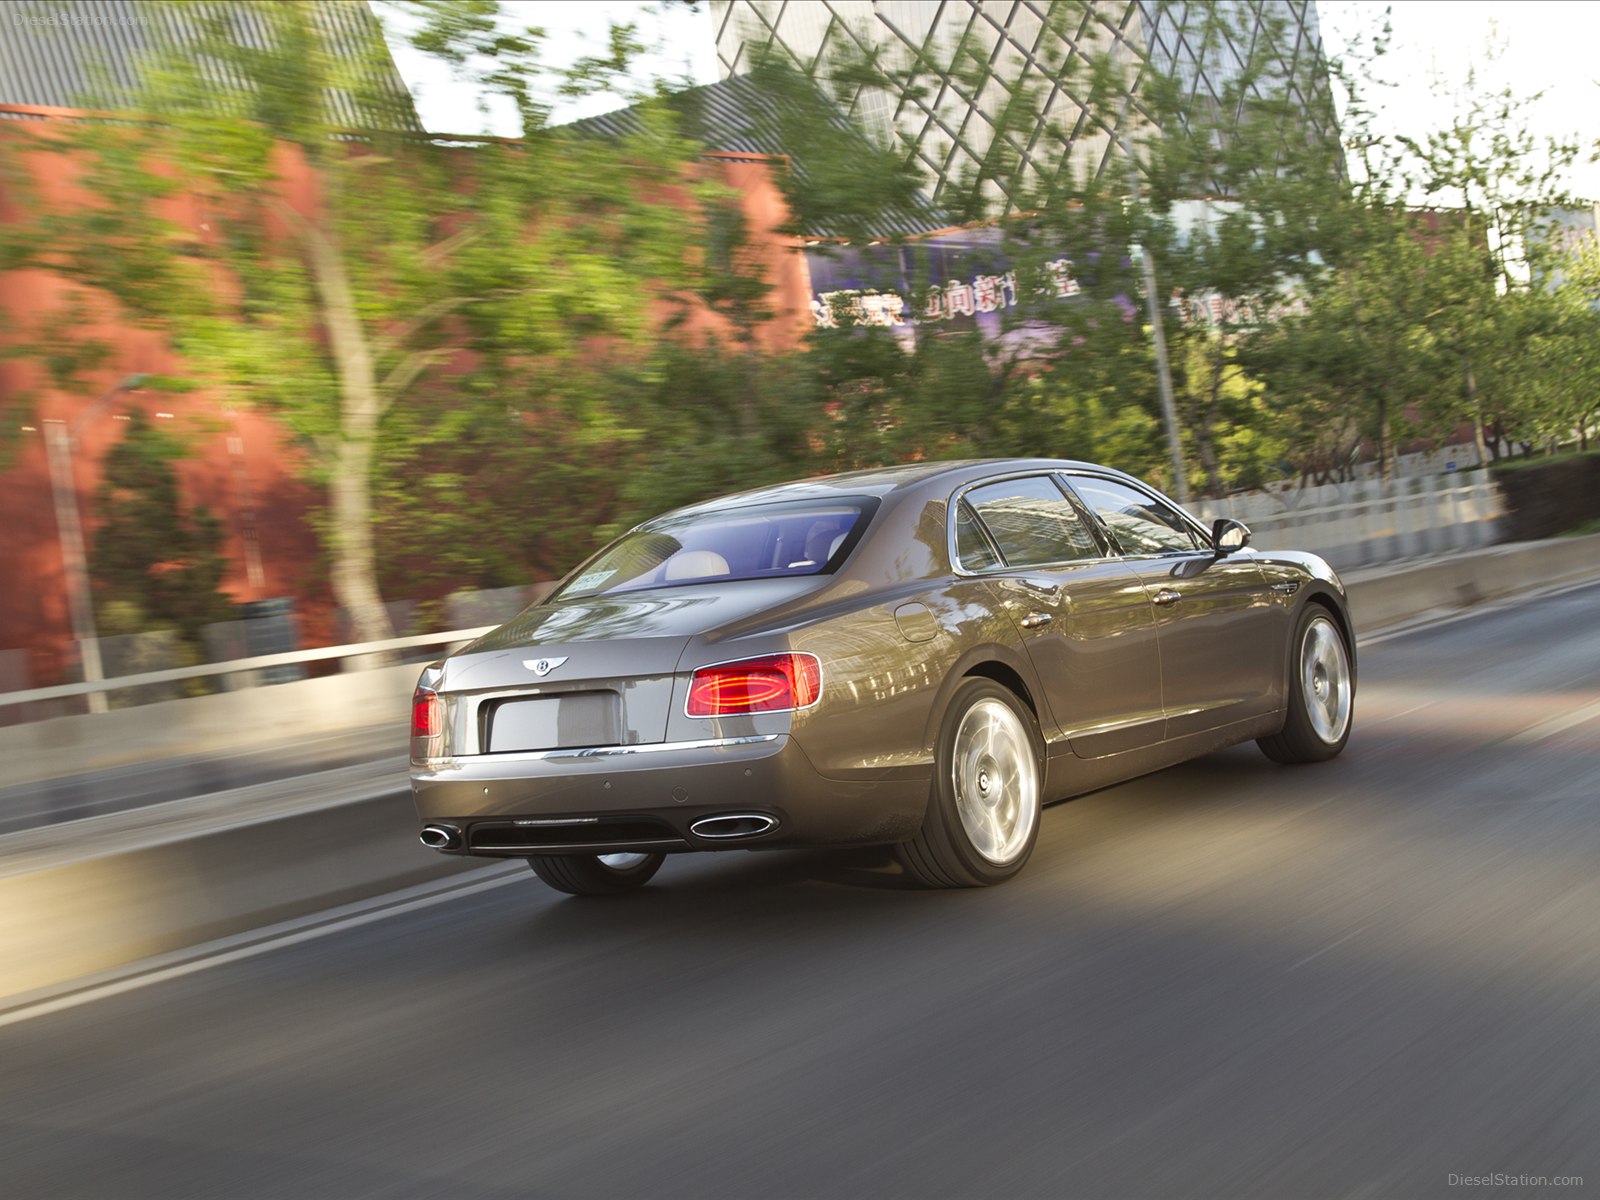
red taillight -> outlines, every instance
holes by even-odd
[[[420,687],[414,692],[411,725],[411,738],[431,738],[439,736],[442,731],[442,721],[441,704],[436,692]]]
[[[814,704],[820,695],[821,673],[819,660],[811,654],[787,653],[765,656],[701,668],[695,671],[691,681],[686,708],[689,717],[713,717],[800,709]]]

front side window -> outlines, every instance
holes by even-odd
[[[1106,526],[1123,554],[1131,556],[1190,551],[1204,548],[1193,533],[1188,523],[1176,509],[1148,493],[1121,482],[1095,477],[1071,476],[1069,481],[1073,489]]]
[[[598,595],[685,584],[818,574],[837,566],[858,539],[878,502],[869,498],[847,498],[841,501],[802,501],[702,511],[662,518],[635,529],[602,551],[550,599]]]
[[[1015,568],[1045,565],[1099,557],[1104,553],[1074,504],[1050,477],[1032,476],[979,486],[967,491],[965,500],[989,534],[1008,566]],[[980,564],[972,563],[963,556],[960,564],[967,569],[980,569]]]

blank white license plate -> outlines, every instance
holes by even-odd
[[[491,752],[527,751],[613,745],[621,741],[619,696],[614,691],[576,693],[502,702],[490,714],[489,747]]]

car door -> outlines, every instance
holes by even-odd
[[[955,523],[958,570],[995,575],[1045,691],[1045,702],[1058,732],[1052,741],[1067,740],[1075,754],[1093,758],[1155,744],[1165,732],[1155,611],[1136,572],[1110,554],[1089,519],[1049,472],[978,483],[957,494]]]
[[[1163,701],[1168,739],[1213,729],[1271,711],[1277,706],[1282,671],[1281,630],[1265,575],[1253,552],[1246,549],[1219,557],[1202,531],[1177,508],[1153,492],[1123,480],[1093,473],[1067,473],[1066,482],[1102,525],[1123,556],[1123,562],[1138,574],[1155,608],[1160,644]]]

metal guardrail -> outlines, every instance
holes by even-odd
[[[1492,541],[1494,522],[1501,510],[1498,489],[1485,478],[1461,485],[1442,477],[1408,481],[1387,488],[1375,481],[1274,493],[1256,493],[1191,503],[1190,510],[1207,521],[1218,516],[1233,516],[1249,525],[1262,549],[1294,547],[1318,552],[1342,569]],[[388,639],[377,642],[293,651],[0,694],[0,710],[37,702],[123,691],[143,686],[246,673],[273,667],[381,655],[424,647],[461,644],[490,632],[496,625]]]
[[[411,636],[368,643],[292,651],[187,667],[164,669],[110,679],[73,683],[0,694],[0,708],[42,701],[83,696],[155,684],[226,675],[285,665],[386,654],[406,650],[468,642],[498,627],[490,625],[470,629]]]
[[[1387,488],[1375,481],[1280,493],[1258,493],[1198,502],[1190,507],[1207,520],[1223,515],[1244,521],[1254,533],[1254,544],[1264,549],[1298,548],[1318,553],[1342,570],[1492,543],[1503,507],[1497,486],[1482,478],[1463,484],[1448,484],[1440,479],[1408,481]]]

